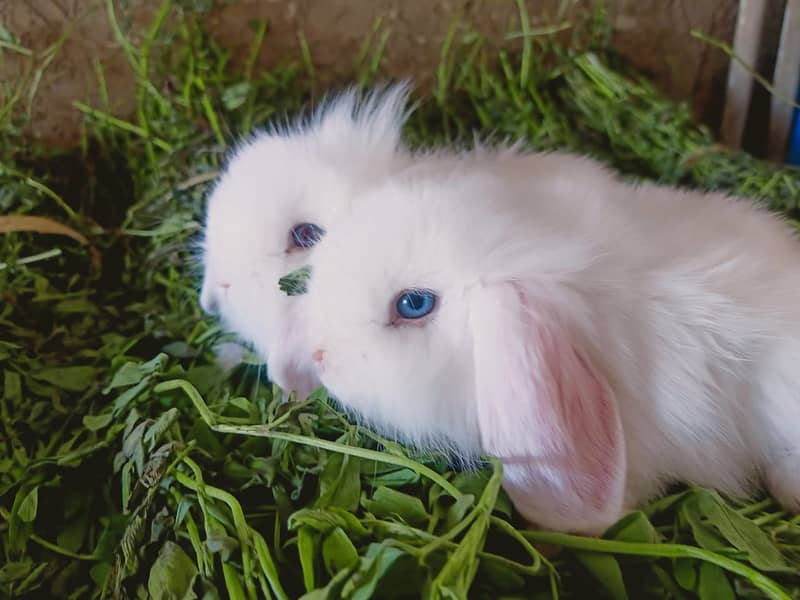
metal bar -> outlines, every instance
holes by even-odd
[[[778,52],[773,80],[775,91],[771,99],[770,118],[768,144],[768,159],[778,162],[785,161],[787,140],[792,123],[794,107],[781,98],[794,99],[800,82],[800,0],[787,0],[783,21]]]
[[[748,69],[737,61],[732,60],[729,69],[724,111],[721,125],[720,136],[723,143],[735,149],[740,147],[752,94],[753,79]],[[740,0],[736,29],[734,39],[734,52],[745,64],[754,69],[757,61],[765,12],[767,7],[767,0]]]

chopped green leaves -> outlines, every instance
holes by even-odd
[[[411,525],[420,525],[428,519],[428,514],[422,501],[418,498],[390,488],[381,486],[375,491],[371,500],[365,501],[365,508],[380,518],[392,518],[399,519]]]
[[[301,295],[307,293],[307,283],[311,275],[311,268],[306,265],[282,277],[278,283],[280,290],[290,296]]]
[[[17,509],[17,515],[20,520],[26,523],[32,523],[36,517],[38,509],[38,487],[35,487],[24,496]]]
[[[198,597],[191,588],[197,575],[197,569],[194,562],[178,544],[168,541],[162,547],[150,571],[147,585],[149,596],[155,600],[192,600]]]
[[[71,367],[45,368],[33,374],[35,379],[48,383],[56,387],[67,391],[78,392],[86,390],[88,387],[97,381],[98,373],[96,368],[89,366],[75,366]]]

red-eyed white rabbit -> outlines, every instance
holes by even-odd
[[[409,160],[401,145],[401,129],[406,117],[407,85],[399,84],[360,95],[353,89],[325,103],[306,120],[260,132],[235,148],[208,199],[202,250],[204,271],[200,303],[207,312],[217,313],[229,329],[251,344],[267,360],[270,378],[287,391],[296,390],[302,397],[317,386],[313,370],[309,371],[307,356],[298,354],[296,340],[300,337],[304,321],[295,303],[278,288],[277,279],[305,263],[318,240],[325,234],[334,218],[347,210],[353,197],[401,167]]]
[[[589,160],[567,155],[518,155],[511,151],[477,166],[469,161],[448,171],[399,175],[366,192],[347,218],[336,223],[312,256],[308,294],[297,298],[307,312],[308,358],[316,361],[321,381],[342,404],[385,433],[423,447],[445,448],[467,459],[483,454],[497,456],[504,464],[504,485],[521,514],[538,525],[559,530],[599,533],[629,509],[658,494],[671,482],[690,481],[733,495],[749,494],[761,480],[788,510],[798,511],[800,501],[800,246],[782,220],[744,200],[655,186],[627,184]]]

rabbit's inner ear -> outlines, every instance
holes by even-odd
[[[541,526],[593,534],[601,532],[618,518],[622,512],[625,478],[625,457],[623,433],[614,395],[604,378],[581,354],[570,331],[546,305],[517,284],[505,283],[475,290],[470,315],[473,338],[477,411],[483,449],[504,463],[504,486],[522,515]]]

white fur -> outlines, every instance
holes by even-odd
[[[308,371],[306,355],[297,352],[304,321],[293,300],[278,289],[278,278],[305,264],[313,249],[290,249],[290,229],[298,223],[313,222],[327,230],[338,215],[346,213],[356,194],[388,176],[392,171],[402,168],[408,159],[400,143],[408,86],[396,85],[362,96],[352,89],[326,103],[309,118],[287,126],[259,132],[235,149],[209,197],[202,248],[204,272],[200,301],[206,311],[218,313],[225,324],[266,358],[271,379],[288,391],[295,389],[302,396],[317,386],[313,371]]]
[[[670,482],[687,481],[746,496],[762,478],[787,509],[800,509],[800,247],[782,220],[742,200],[648,185],[629,186],[591,161],[568,155],[522,155],[513,150],[452,161],[448,168],[412,170],[389,179],[381,188],[369,190],[348,218],[338,222],[314,253],[308,294],[300,299],[313,339],[306,351],[325,350],[319,378],[341,402],[387,433],[423,446],[449,448],[468,458],[487,451],[537,458],[539,452],[578,452],[583,441],[560,438],[545,448],[547,435],[525,420],[521,398],[477,396],[476,372],[498,382],[521,375],[509,369],[504,344],[516,343],[514,326],[492,337],[486,324],[509,316],[483,305],[481,290],[508,283],[521,286],[534,308],[551,314],[554,332],[570,332],[566,352],[575,351],[600,387],[607,386],[618,416],[609,416],[610,430],[621,424],[622,447],[605,480],[615,486],[614,465],[625,467],[619,497],[612,489],[604,506],[579,515],[558,505],[558,493],[575,482],[556,469],[539,470],[538,480],[508,468],[506,488],[515,488],[515,503],[525,517],[546,527],[597,532],[632,507],[658,494]],[[438,307],[425,322],[391,323],[391,309],[398,292],[407,288],[430,288],[440,295]],[[480,414],[494,410],[494,421]]]

